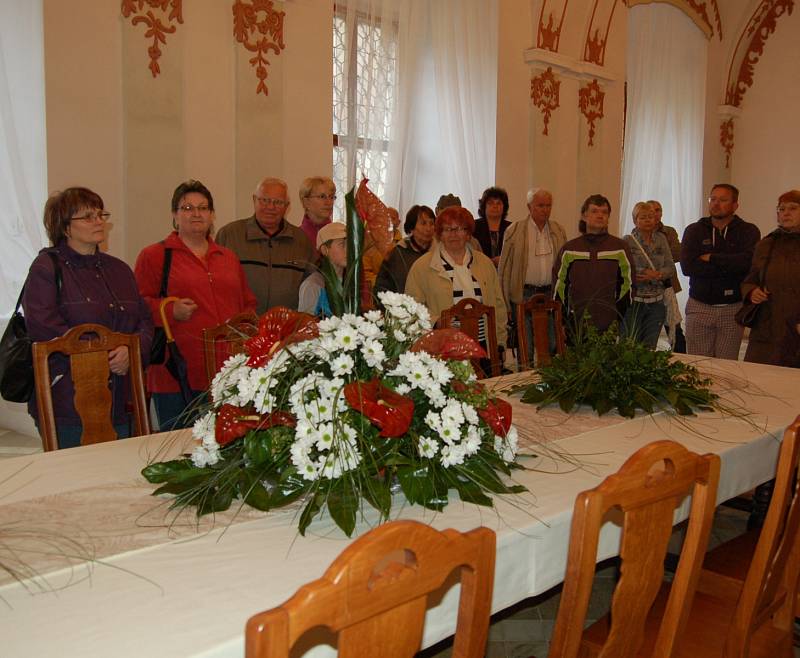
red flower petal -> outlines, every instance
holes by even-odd
[[[512,407],[506,400],[499,398],[490,399],[485,409],[478,410],[478,414],[489,426],[497,436],[505,437],[510,429],[512,420]]]
[[[265,415],[256,414],[251,407],[244,408],[229,404],[223,404],[216,413],[215,436],[218,445],[223,446],[245,435],[248,431],[255,429],[281,426],[296,427],[296,420],[291,413],[284,411],[278,411]]]
[[[457,329],[449,328],[445,329],[437,329],[429,332],[417,340],[411,348],[412,353],[423,351],[435,356],[448,360],[464,360],[478,358],[486,358],[486,353],[477,341]]]
[[[344,391],[345,398],[350,407],[366,416],[372,423],[381,429],[380,436],[385,437],[398,437],[403,435],[407,432],[413,418],[414,404],[412,399],[397,393],[382,385],[378,379],[374,379],[367,382],[354,382],[345,386]]]
[[[304,341],[315,337],[319,334],[315,319],[311,315],[294,311],[285,307],[273,307],[261,317],[257,334],[245,342],[245,350],[248,355],[247,365],[251,367],[260,367],[266,364],[275,352],[287,345]]]

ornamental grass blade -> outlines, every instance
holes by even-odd
[[[298,531],[303,537],[307,528],[320,511],[324,500],[323,496],[319,493],[312,494],[309,500],[301,512],[298,525]]]
[[[339,317],[345,313],[345,292],[342,281],[339,278],[333,266],[328,258],[323,257],[320,266],[320,271],[325,282],[325,287],[332,314]]]

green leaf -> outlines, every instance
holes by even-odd
[[[225,511],[230,507],[233,499],[233,486],[226,485],[210,489],[207,495],[202,498],[198,506],[198,515],[202,516],[209,513]]]
[[[409,502],[413,504],[419,504],[429,509],[440,511],[445,507],[448,501],[447,494],[447,486],[441,482],[439,478],[434,478],[432,469],[424,465],[402,467],[397,469],[397,475],[403,492]]]
[[[142,469],[141,473],[150,483],[171,482],[180,482],[201,473],[212,473],[212,469],[203,469],[195,467],[190,459],[181,459],[151,464]]]
[[[284,470],[270,495],[270,507],[275,508],[282,507],[300,498],[310,487],[311,483],[303,479],[298,473],[294,467]]]
[[[242,470],[240,474],[239,493],[247,504],[261,511],[268,511],[270,508],[270,496],[263,484],[255,474],[248,470]]]
[[[362,482],[361,491],[362,495],[369,504],[381,513],[381,516],[385,519],[389,517],[392,501],[390,487],[391,483],[389,478],[382,479],[365,477]]]
[[[358,492],[353,489],[352,481],[348,480],[338,480],[329,492],[326,501],[331,517],[340,529],[350,538],[355,528],[356,518],[356,513],[359,507],[359,497]]]
[[[324,500],[323,496],[320,493],[316,493],[309,497],[308,503],[306,504],[301,513],[298,526],[299,533],[304,536],[305,535],[305,531],[313,519],[320,511]]]
[[[345,218],[347,233],[347,265],[345,270],[343,299],[344,312],[352,313],[358,315],[360,311],[363,262],[362,258],[365,246],[364,242],[365,238],[364,224],[358,214],[355,203],[355,186],[345,195],[345,203],[346,207]]]
[[[543,402],[547,397],[547,391],[540,385],[530,385],[524,392],[520,400],[525,403],[536,404]]]
[[[449,480],[458,493],[461,500],[468,503],[489,507],[493,505],[492,499],[483,492],[477,483],[467,479],[461,478],[454,474],[449,472]]]
[[[266,464],[270,459],[270,452],[271,440],[267,431],[256,431],[250,432],[245,436],[244,443],[245,453],[252,464],[258,466]]]

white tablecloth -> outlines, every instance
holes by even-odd
[[[162,544],[121,552],[94,563],[47,573],[44,578],[0,586],[0,656],[38,657],[53,654],[67,657],[184,656],[242,657],[244,623],[254,613],[283,602],[302,584],[318,577],[349,542],[328,520],[314,523],[306,537],[297,536],[295,511],[282,511],[196,533],[189,529],[147,529],[163,533]],[[640,446],[657,439],[672,437],[696,452],[716,452],[722,457],[722,474],[718,500],[728,499],[772,477],[781,433],[800,411],[798,371],[752,364],[707,360],[700,363],[740,405],[752,412],[749,421],[707,413],[683,423],[663,415],[643,416],[548,443],[548,449],[568,455],[577,466],[545,456],[524,462],[533,469],[516,475],[532,494],[519,497],[497,497],[495,510],[463,504],[454,497],[443,514],[407,507],[398,516],[423,520],[439,528],[469,529],[484,524],[497,532],[497,560],[493,612],[553,587],[563,579],[572,507],[577,492],[594,487]],[[176,438],[159,435],[0,461],[0,533],[13,531],[5,520],[21,509],[28,515],[15,528],[54,527],[34,510],[42,497],[54,496],[66,501],[78,500],[88,490],[140,486],[139,470],[161,449],[177,454],[186,442],[185,434]],[[66,526],[57,526],[60,538],[41,545],[56,554],[90,549],[99,524],[93,504],[80,505],[80,514],[64,516]],[[429,611],[425,634],[426,646],[448,636],[454,628],[455,590],[451,590],[439,606]],[[601,541],[599,560],[616,553],[617,529],[608,524]],[[528,408],[522,430],[550,434],[553,414],[539,426]],[[82,550],[64,545],[64,537],[77,537]],[[151,512],[160,502],[145,495],[143,502]],[[152,523],[152,514],[143,515],[135,530]]]

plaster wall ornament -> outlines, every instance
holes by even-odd
[[[722,121],[720,127],[720,143],[725,153],[725,168],[730,168],[730,162],[732,153],[734,146],[734,129],[733,118],[731,117]]]
[[[728,75],[725,101],[727,105],[740,107],[745,93],[753,84],[756,65],[763,54],[766,41],[775,31],[778,19],[784,15],[790,15],[794,7],[794,0],[762,0],[752,15],[740,37],[732,57]]]
[[[182,11],[182,0],[121,0],[121,13],[124,18],[130,18],[133,26],[143,23],[146,28],[144,35],[146,39],[152,39],[152,43],[147,50],[150,59],[149,68],[153,77],[157,77],[161,73],[158,61],[162,54],[160,44],[166,45],[166,35],[176,33],[177,25],[173,25],[173,20],[177,24],[183,24]],[[162,17],[167,23],[162,22]]]
[[[626,0],[628,7],[640,5],[660,3],[669,4],[679,9],[689,16],[698,27],[705,34],[707,38],[711,38],[714,33],[714,27],[709,16],[709,11],[713,9],[715,22],[719,39],[722,40],[722,28],[720,15],[717,0]]]
[[[595,127],[595,123],[604,116],[603,110],[604,98],[605,94],[602,90],[597,80],[596,78],[579,89],[579,109],[588,122],[589,129],[588,138],[588,146],[594,146]]]
[[[619,0],[594,0],[589,24],[584,45],[583,59],[603,67],[606,46],[614,13]]]
[[[542,6],[538,22],[537,39],[537,47],[554,52],[558,52],[560,37],[569,0],[544,0]]]
[[[248,51],[256,54],[249,61],[254,68],[258,81],[256,92],[268,95],[268,89],[265,81],[268,74],[267,68],[270,62],[265,56],[270,50],[278,56],[285,47],[283,40],[283,27],[285,12],[276,10],[272,0],[254,0],[247,2],[240,0],[235,0],[232,7],[233,19],[233,34],[237,42],[241,43]]]
[[[549,121],[552,112],[560,106],[559,94],[561,81],[557,80],[551,67],[549,67],[538,76],[531,78],[531,98],[534,105],[542,112],[544,123],[543,135],[548,135]]]

